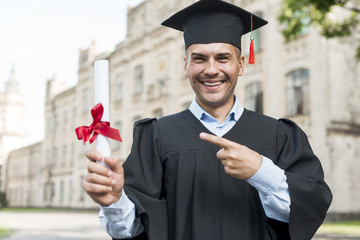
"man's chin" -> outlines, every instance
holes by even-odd
[[[209,99],[209,98],[207,99],[203,99],[202,104],[208,107],[216,108],[222,106],[224,104],[224,100],[222,99],[213,99],[215,98]]]

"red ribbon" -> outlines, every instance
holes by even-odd
[[[118,130],[110,127],[110,123],[109,122],[101,121],[104,109],[101,103],[99,103],[91,110],[91,114],[93,118],[93,123],[89,126],[82,126],[75,129],[76,134],[78,139],[79,140],[83,139],[84,143],[90,138],[91,134],[93,134],[89,142],[92,143],[96,138],[98,134],[105,136],[118,141],[122,141],[120,134]]]

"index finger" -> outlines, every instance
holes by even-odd
[[[203,132],[201,133],[200,134],[200,139],[204,140],[208,142],[216,145],[220,147],[221,148],[226,149],[230,147],[231,145],[231,141],[227,140],[227,139]]]

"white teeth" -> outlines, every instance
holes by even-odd
[[[222,84],[220,83],[222,82],[216,82],[212,83],[208,82],[204,82],[204,85],[209,86],[214,86]]]

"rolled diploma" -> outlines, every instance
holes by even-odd
[[[108,60],[99,60],[94,62],[94,77],[95,99],[95,105],[99,103],[103,104],[104,110],[103,115],[100,121],[105,121],[110,122],[110,116],[109,93],[109,64]],[[96,139],[96,150],[100,152],[104,156],[111,156],[111,151],[110,142],[109,138],[99,134]],[[105,163],[103,158],[102,161],[96,161],[100,164],[109,168]]]

